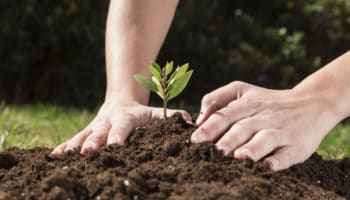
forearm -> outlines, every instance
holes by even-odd
[[[170,26],[177,4],[178,0],[112,0],[110,4],[107,22],[106,35],[106,55],[107,77],[107,82],[106,101],[112,101],[119,97],[130,100],[134,100],[143,104],[147,104],[149,96],[149,92],[138,85],[133,78],[134,73],[140,74],[149,75],[149,71],[147,67],[151,62],[155,60],[158,53]]]
[[[341,120],[349,116],[350,114],[350,51],[341,56],[331,62],[313,74],[308,77],[296,86],[293,90],[297,91],[297,93],[303,93],[303,95],[316,95],[320,100],[324,100],[329,109],[331,109],[336,116]]]

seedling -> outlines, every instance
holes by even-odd
[[[169,62],[162,68],[156,63],[152,63],[150,66],[150,70],[152,74],[151,78],[139,74],[135,74],[134,77],[139,84],[145,88],[150,90],[154,92],[163,99],[163,108],[164,120],[168,119],[167,118],[167,105],[169,101],[177,96],[184,90],[188,83],[192,75],[193,69],[188,71],[189,64],[187,63],[181,66],[177,66],[177,67],[173,72],[173,62]]]

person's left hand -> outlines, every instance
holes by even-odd
[[[256,161],[266,157],[265,161],[269,164],[272,170],[276,171],[288,168],[292,165],[298,163],[305,161],[316,149],[325,135],[340,121],[339,117],[333,112],[329,104],[322,95],[322,91],[315,91],[312,93],[304,93],[293,89],[289,90],[272,90],[259,87],[242,82],[233,82],[208,94],[202,99],[201,112],[197,121],[198,129],[192,134],[191,138],[192,142],[196,143],[206,141],[216,141],[217,148],[223,150],[226,155],[232,155],[239,159],[249,158]]]

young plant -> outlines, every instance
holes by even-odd
[[[139,74],[135,74],[134,77],[139,84],[144,87],[154,92],[163,99],[163,109],[164,119],[167,120],[167,102],[179,95],[183,91],[187,85],[192,75],[193,69],[188,71],[189,64],[187,63],[181,66],[177,66],[177,67],[173,72],[173,62],[168,62],[162,69],[157,63],[152,63],[150,66],[150,70],[152,74],[151,78]]]

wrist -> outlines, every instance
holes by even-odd
[[[127,103],[128,102],[132,102],[144,105],[146,105],[148,104],[149,96],[149,91],[145,90],[142,91],[143,88],[139,89],[141,88],[132,89],[134,88],[117,88],[107,87],[105,98],[105,102],[118,102],[123,103],[123,102]]]
[[[342,120],[348,116],[348,111],[344,110],[342,105],[343,103],[341,97],[339,97],[338,91],[335,91],[331,88],[324,82],[303,81],[292,89],[293,93],[298,98],[305,99],[316,106],[318,111],[321,115],[325,114],[326,118],[335,122],[333,123],[338,123]]]

